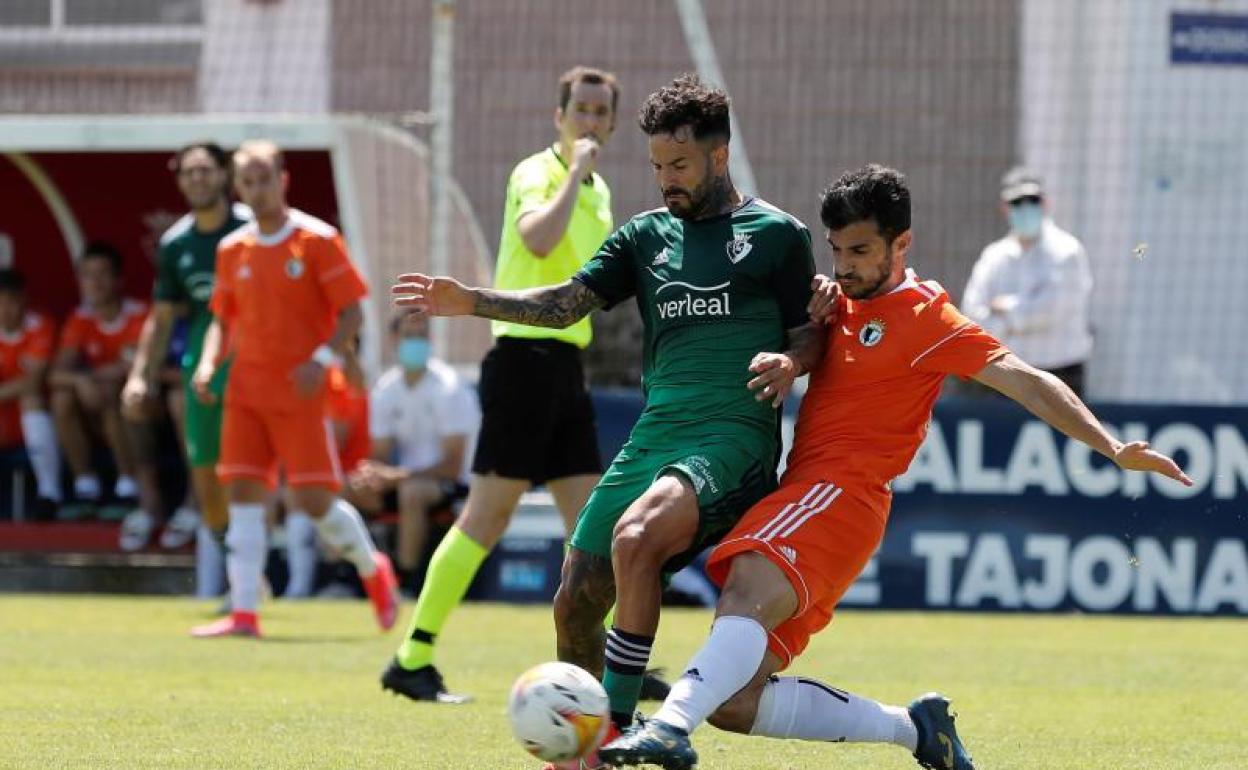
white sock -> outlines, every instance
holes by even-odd
[[[294,511],[287,514],[285,521],[286,549],[289,578],[283,597],[288,598],[304,598],[310,596],[314,588],[318,558],[316,539],[316,528],[309,516],[301,511]]]
[[[138,496],[138,487],[133,477],[126,475],[120,475],[116,480],[114,488],[114,495],[119,498],[130,498]]]
[[[709,638],[692,659],[682,677],[672,685],[669,695],[653,718],[691,732],[717,708],[745,686],[756,673],[766,654],[768,632],[754,619],[737,616],[721,616],[714,621]]]
[[[799,677],[774,677],[765,685],[750,734],[779,738],[794,738],[814,741],[888,743],[899,745],[913,753],[917,746],[917,731],[906,709],[882,704],[837,689],[811,679]]]
[[[227,552],[226,561],[233,610],[254,612],[258,607],[267,547],[265,523],[265,506],[261,504],[229,503],[229,525],[226,537]]]
[[[38,496],[58,502],[62,499],[60,480],[60,459],[54,424],[49,413],[41,410],[22,411],[21,422],[26,450],[37,481]]]
[[[201,523],[197,529],[196,544],[196,597],[205,599],[219,596],[224,589],[224,554],[217,536],[205,525]]]
[[[327,543],[337,550],[354,565],[362,578],[370,577],[377,571],[374,559],[375,547],[359,512],[349,503],[338,497],[325,516],[316,522],[317,530]]]
[[[92,474],[75,477],[74,484],[74,493],[76,498],[80,501],[96,501],[101,497],[102,489],[98,478]]]

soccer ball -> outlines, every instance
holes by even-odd
[[[508,714],[515,736],[529,753],[544,761],[559,762],[583,758],[597,748],[605,736],[609,723],[609,707],[607,694],[596,678],[577,666],[561,662],[549,662],[533,667],[521,675],[513,685],[508,704]]]

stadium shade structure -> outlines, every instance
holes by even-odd
[[[376,119],[355,115],[157,115],[130,116],[60,115],[0,117],[0,151],[9,167],[0,169],[14,184],[5,184],[0,200],[11,212],[36,207],[30,216],[54,222],[36,241],[13,239],[3,232],[1,258],[31,273],[60,270],[63,275],[86,242],[95,238],[116,239],[124,252],[149,251],[171,213],[182,214],[181,202],[164,166],[167,154],[196,140],[212,140],[229,149],[248,138],[274,139],[287,153],[292,176],[290,202],[340,227],[373,290],[367,308],[364,335],[364,361],[374,374],[382,366],[390,280],[404,269],[451,273],[473,282],[488,282],[492,263],[489,247],[467,198],[452,178],[449,184],[451,245],[444,264],[430,264],[426,242],[429,221],[429,149],[423,142],[403,129]],[[487,323],[456,324],[445,329],[439,354],[458,365],[474,364],[488,345]],[[44,258],[49,252],[66,254],[58,269]],[[149,287],[131,282],[129,292],[144,297]],[[32,249],[40,254],[37,269],[24,262]],[[102,223],[90,210],[106,207],[109,221]],[[129,218],[128,228],[117,234],[115,222]],[[40,276],[32,276],[34,291],[39,292]],[[58,243],[48,243],[53,231]]]

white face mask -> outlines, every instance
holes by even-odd
[[[1008,209],[1008,219],[1011,232],[1020,238],[1031,239],[1037,238],[1040,234],[1044,219],[1043,207],[1037,203],[1023,203],[1016,205],[1011,205]]]

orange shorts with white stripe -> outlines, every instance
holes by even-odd
[[[341,486],[342,475],[332,426],[327,416],[323,398],[301,399],[289,409],[276,410],[269,408],[259,409],[245,404],[233,403],[227,398],[223,413],[220,459],[217,466],[217,475],[224,484],[237,479],[257,480],[272,488],[276,485],[278,464],[284,471],[287,485],[291,487],[319,487],[337,491]]]
[[[757,553],[781,568],[798,596],[798,606],[793,616],[769,632],[769,649],[781,659],[786,667],[804,650],[812,636],[829,624],[835,607],[879,547],[887,523],[888,497],[858,493],[830,481],[784,481],[780,488],[753,506],[710,555],[706,572],[721,587],[727,579],[732,559],[743,553]]]

